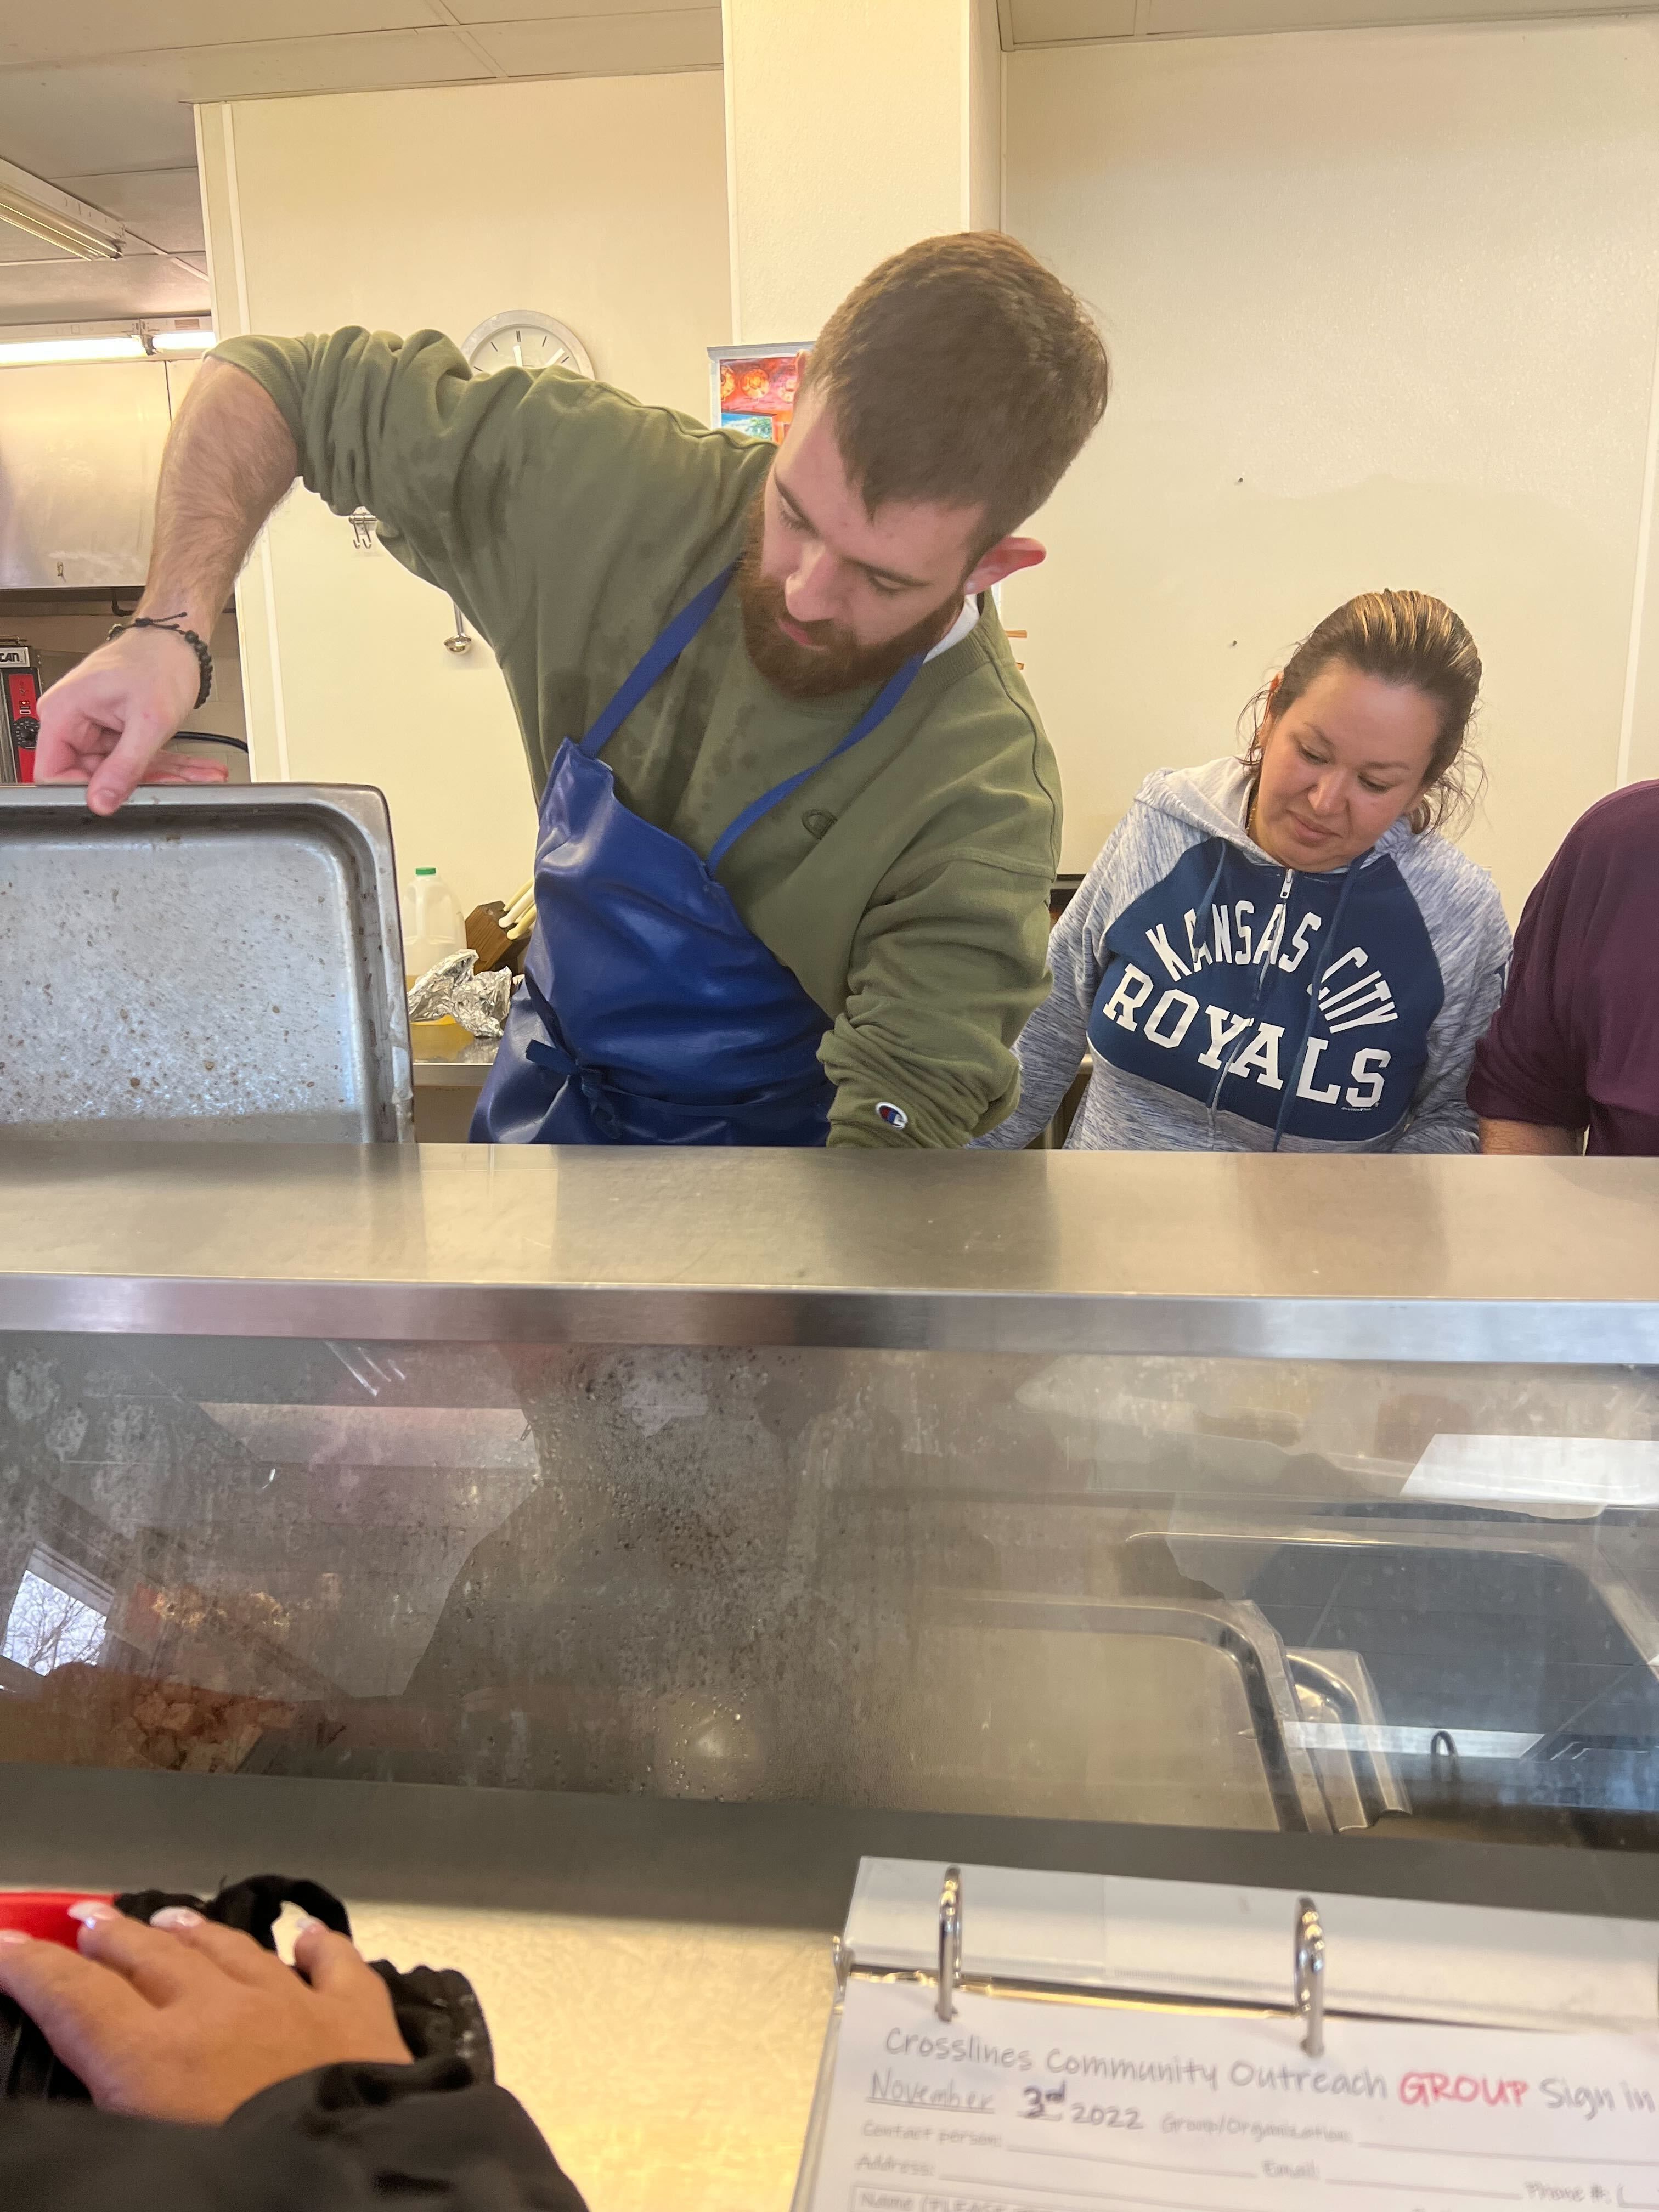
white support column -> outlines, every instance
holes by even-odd
[[[235,586],[238,639],[251,780],[289,781],[290,766],[276,614],[276,588],[268,531],[261,531]],[[235,155],[234,109],[228,102],[198,105],[195,111],[197,149],[214,326],[220,339],[244,334],[254,328],[243,244]]]
[[[962,228],[1000,225],[1001,70],[994,0],[724,0],[726,106],[734,343],[811,337],[843,295],[880,259],[918,238]]]

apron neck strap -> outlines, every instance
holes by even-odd
[[[897,707],[924,665],[926,654],[916,654],[908,660],[888,681],[854,728],[824,758],[764,793],[743,811],[716,841],[708,854],[706,866],[712,875],[736,842],[758,821],[835,759],[866,737]]]
[[[735,562],[714,578],[674,618],[653,642],[580,741],[580,750],[590,758],[596,757],[627,718],[680,656],[711,617],[735,573]]]

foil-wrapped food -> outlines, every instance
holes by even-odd
[[[477,954],[471,948],[440,959],[409,988],[409,1018],[412,1023],[452,1019],[477,1038],[493,1040],[501,1037],[514,982],[512,972],[503,969],[480,975],[476,970]]]

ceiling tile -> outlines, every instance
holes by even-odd
[[[131,320],[142,316],[189,315],[207,312],[209,302],[206,283],[196,283],[176,264],[161,258],[134,255],[112,263],[70,260],[23,268],[0,264],[0,325],[84,321]]]
[[[434,27],[203,47],[146,58],[142,65],[161,85],[177,86],[186,100],[204,101],[276,95],[398,88],[456,81],[476,81],[487,74],[467,42],[453,29]]]
[[[1014,47],[1131,36],[1135,26],[1135,0],[1011,0],[1009,12]]]
[[[450,13],[468,25],[526,21],[565,21],[581,18],[615,21],[630,15],[709,12],[709,0],[647,0],[643,6],[641,0],[442,0]]]
[[[169,94],[140,68],[113,64],[58,70],[0,70],[0,155],[42,176],[106,169],[172,166],[195,161],[194,122],[190,109],[177,89]]]
[[[153,245],[174,252],[203,252],[204,240],[200,187],[194,166],[52,177],[50,182],[138,231]]]
[[[1156,31],[1163,35],[1201,32],[1215,34],[1307,27],[1322,17],[1326,23],[1341,20],[1346,11],[1346,21],[1378,21],[1387,13],[1389,0],[1176,0],[1169,9],[1156,8],[1156,0],[1150,0]]]
[[[64,249],[52,247],[0,220],[0,265],[38,264],[46,266],[74,263],[80,258]]]
[[[443,14],[423,0],[259,0],[259,5],[226,4],[226,0],[146,0],[137,9],[125,0],[36,0],[25,18],[21,9],[3,34],[6,59],[51,64],[97,62],[137,54],[248,42],[264,42],[431,25]]]
[[[536,21],[475,22],[469,26],[478,44],[510,76],[619,75],[720,67],[722,60],[721,18],[719,7],[706,7]]]
[[[1399,25],[1605,14],[1608,0],[1142,0],[1138,11],[1135,0],[1001,0],[1014,47],[1119,39],[1136,35],[1246,34],[1273,31]],[[1653,13],[1659,0],[1623,0],[1620,12]]]
[[[451,27],[435,27],[209,47],[47,70],[0,69],[0,155],[44,175],[185,165],[196,158],[191,101],[404,87],[450,82],[476,82],[490,75],[466,40]]]

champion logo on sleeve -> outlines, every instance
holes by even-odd
[[[879,1102],[876,1108],[877,1115],[884,1124],[902,1131],[908,1127],[908,1115],[900,1107],[890,1102]]]

